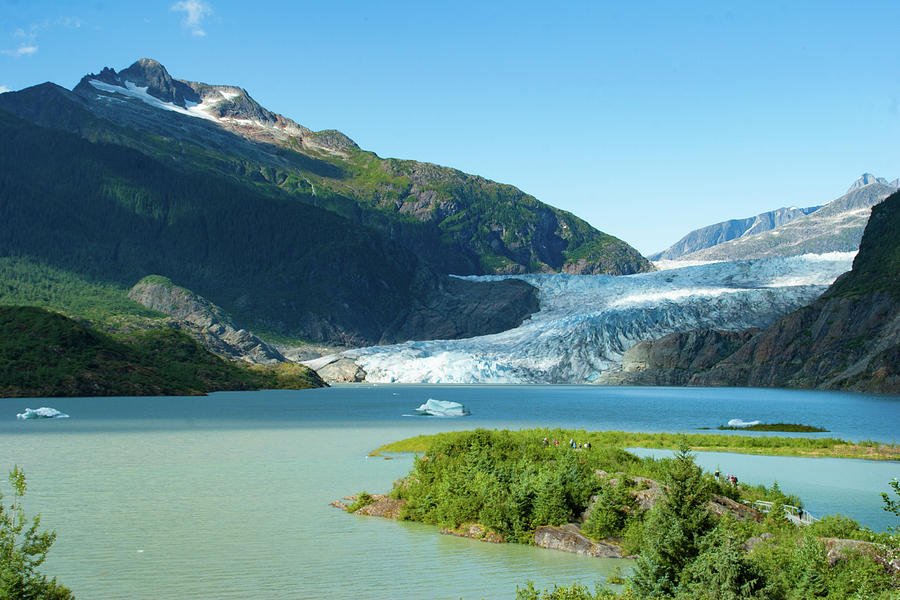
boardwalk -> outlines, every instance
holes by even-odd
[[[807,511],[803,510],[798,507],[790,505],[782,505],[785,517],[797,526],[807,525],[820,520]],[[768,514],[774,508],[774,503],[766,501],[755,501],[749,504],[761,512]]]

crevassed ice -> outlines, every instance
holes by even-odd
[[[731,330],[770,326],[776,319],[812,301],[852,264],[853,253],[832,253],[828,254],[714,263],[628,276],[583,276],[562,274],[509,276],[527,281],[539,289],[541,309],[519,327],[501,333],[459,340],[421,341],[356,349],[342,353],[360,365],[371,382],[433,383],[584,383],[594,381],[601,373],[620,364],[624,351],[639,341],[658,338],[669,333],[707,328]],[[468,277],[472,280],[498,280],[508,276]]]

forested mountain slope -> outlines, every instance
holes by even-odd
[[[362,150],[351,140],[336,130],[313,132],[290,119],[263,108],[240,87],[211,85],[172,78],[161,64],[143,58],[120,72],[109,69],[84,77],[72,93],[51,83],[0,95],[0,107],[41,125],[67,130],[89,139],[134,148],[180,169],[222,175],[236,182],[337,213],[353,222],[373,228],[409,250],[439,273],[470,274],[552,272],[625,274],[653,269],[649,263],[627,244],[598,230],[571,214],[542,203],[517,188],[436,165],[409,160],[384,159]]]
[[[533,288],[520,282],[495,286],[496,297],[477,323],[465,322],[458,312],[434,310],[444,305],[466,306],[468,287],[437,273],[406,248],[373,229],[362,227],[335,213],[311,205],[276,187],[257,187],[211,172],[185,169],[133,149],[101,141],[93,142],[63,131],[37,127],[0,110],[0,256],[16,260],[18,267],[45,268],[86,281],[127,289],[147,274],[160,274],[214,301],[252,329],[348,345],[362,345],[387,340],[426,338],[451,330],[462,336],[512,327],[538,308]],[[15,282],[6,282],[10,295],[16,295]]]

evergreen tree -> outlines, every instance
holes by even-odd
[[[678,598],[697,600],[739,600],[771,597],[765,587],[765,577],[757,567],[748,561],[727,521],[723,519],[718,526],[703,539],[699,556],[682,572],[679,584]]]
[[[639,597],[651,598],[675,595],[683,569],[699,554],[701,538],[713,528],[713,521],[705,508],[710,496],[710,491],[699,467],[694,464],[694,457],[685,439],[681,440],[679,448],[664,477],[666,496],[651,510],[645,533],[645,546],[638,561],[632,580],[632,587]]]
[[[9,479],[15,492],[11,504],[7,506],[0,502],[0,600],[75,600],[70,590],[57,582],[55,578],[49,579],[36,570],[45,560],[50,547],[55,540],[55,531],[39,531],[40,523],[40,516],[35,516],[29,525],[22,504],[22,498],[26,490],[26,482],[24,473],[17,466],[10,473]]]

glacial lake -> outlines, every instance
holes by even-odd
[[[56,529],[58,537],[43,570],[72,588],[79,599],[234,598],[514,598],[516,586],[532,579],[539,587],[580,581],[591,586],[628,561],[594,559],[520,545],[495,545],[442,535],[429,526],[347,515],[328,504],[357,491],[383,492],[410,469],[412,457],[367,458],[367,453],[383,443],[423,433],[480,427],[516,429],[541,426],[610,430],[692,432],[734,419],[797,422],[822,426],[832,431],[823,436],[900,443],[900,397],[841,393],[748,389],[627,388],[580,386],[468,386],[346,385],[320,390],[217,393],[208,397],[0,399],[0,448],[9,468],[18,463],[28,476],[27,513],[41,512],[44,526]],[[776,478],[783,489],[801,496],[808,510],[817,515],[840,512],[878,530],[895,523],[881,508],[880,493],[892,477],[900,477],[900,462],[754,457],[720,453],[699,454],[700,465],[736,474],[742,482],[771,484]],[[410,416],[428,397],[463,402],[473,415],[453,420]],[[15,421],[16,412],[48,405],[71,415],[70,419]],[[10,484],[3,479],[0,488],[8,497]]]

